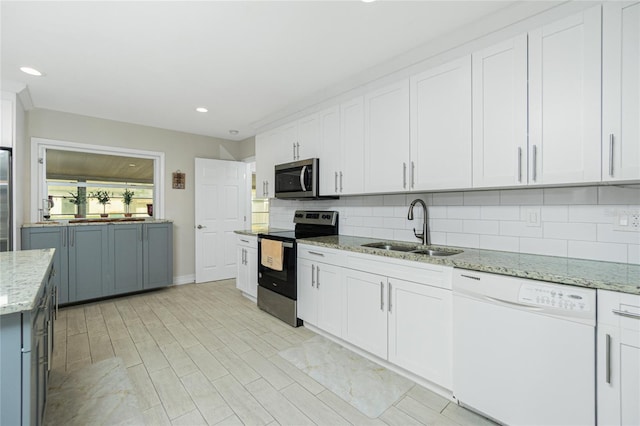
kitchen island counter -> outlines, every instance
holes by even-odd
[[[43,249],[39,250],[31,250],[7,252],[0,253],[0,315],[4,315],[19,312],[30,311],[35,307],[36,299],[54,257],[55,249]]]

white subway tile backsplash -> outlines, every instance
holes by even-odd
[[[475,234],[453,233],[447,233],[446,244],[450,246],[464,247],[475,248],[479,248],[480,242],[480,235]]]
[[[368,206],[383,206],[384,204],[384,196],[380,195],[376,195],[374,196],[369,196],[363,197],[363,205]]]
[[[382,228],[383,226],[383,218],[381,217],[372,216],[370,217],[363,217],[363,226],[367,227],[376,228]]]
[[[627,252],[628,248],[626,244],[606,243],[587,241],[568,241],[568,256],[586,259],[609,261],[627,263]]]
[[[395,229],[393,232],[394,238],[393,236],[393,240],[411,242],[419,242],[419,241],[414,235],[412,230],[406,229]]]
[[[480,207],[470,206],[451,206],[447,208],[447,218],[452,219],[480,219]]]
[[[465,206],[477,206],[500,205],[500,191],[481,191],[465,192],[463,195],[463,202]]]
[[[571,188],[545,188],[543,191],[543,200],[545,205],[567,205],[578,204],[589,205],[598,203],[598,195],[596,187],[573,187]]]
[[[463,225],[463,232],[465,233],[478,234],[497,235],[500,233],[498,221],[474,220],[464,220]]]
[[[597,224],[597,241],[602,242],[608,242],[628,244],[640,244],[640,232],[636,232],[624,231],[615,230],[614,226],[610,224]]]
[[[613,220],[612,206],[605,206],[592,205],[588,206],[569,206],[568,209],[569,216],[568,217],[569,222],[596,223],[604,223],[611,224]]]
[[[508,251],[519,252],[519,238],[515,237],[502,236],[486,235],[480,235],[480,248],[489,250]]]
[[[407,219],[405,218],[389,217],[384,217],[383,220],[383,225],[381,225],[385,228],[396,230],[406,230],[407,228]]]
[[[463,205],[463,192],[454,192],[452,193],[436,193],[432,194],[433,200],[433,205],[436,206],[440,205],[441,206],[450,206]]]
[[[597,236],[596,228],[596,224],[576,223],[565,223],[545,222],[543,225],[543,232],[544,238],[589,241],[595,241]]]
[[[430,232],[430,239],[431,244],[438,245],[446,245],[447,243],[446,238],[447,240],[447,233],[443,232]]]
[[[639,264],[640,264],[640,245],[630,244],[628,244],[628,263]]]
[[[500,205],[541,205],[543,202],[543,189],[517,189],[515,190],[500,190]]]
[[[372,215],[374,216],[387,217],[394,217],[394,207],[390,206],[385,206],[387,207],[373,207],[372,210]]]
[[[495,220],[508,221],[506,220],[519,221],[520,219],[520,206],[482,206],[480,212],[480,218],[486,220]]]
[[[428,212],[429,218],[438,219],[446,219],[448,216],[448,207],[444,206],[431,206],[433,207],[428,207]]]
[[[394,236],[394,231],[390,229],[374,228],[375,229],[371,229],[371,235],[368,237],[374,238],[378,238],[383,239],[392,240]]]
[[[536,238],[520,238],[520,251],[524,253],[563,257],[567,257],[568,247],[568,242],[565,240],[548,239]]]
[[[567,222],[569,213],[568,212],[568,206],[541,206],[541,217],[543,222]]]
[[[408,205],[407,201],[407,197],[411,197],[411,194],[406,195],[404,194],[393,194],[391,195],[385,195],[383,196],[383,200],[384,206],[401,206]]]
[[[463,232],[463,220],[455,219],[433,219],[429,218],[429,226],[431,230],[438,232]]]
[[[605,186],[598,187],[598,204],[604,205],[607,204],[626,205],[635,204],[640,204],[640,185],[630,185],[625,187]]]
[[[500,235],[512,236],[525,237],[542,238],[543,234],[542,227],[533,227],[527,226],[527,224],[523,222],[503,221],[505,222],[500,222]]]

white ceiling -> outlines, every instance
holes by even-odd
[[[242,140],[255,134],[254,124],[333,85],[510,5],[511,1],[381,1],[370,3],[355,1],[325,1],[273,2],[269,1],[131,2],[56,2],[1,1],[1,78],[27,84],[35,107],[44,108],[228,139]],[[26,64],[47,73],[44,77],[31,77],[18,70]],[[195,112],[196,106],[206,106],[210,111],[205,114]],[[230,136],[229,129],[240,130],[238,136]]]

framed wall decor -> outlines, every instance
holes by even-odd
[[[179,170],[175,171],[177,172],[173,172],[172,177],[172,188],[175,189],[185,189],[185,184],[186,180],[185,173],[183,173]]]

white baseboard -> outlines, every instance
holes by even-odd
[[[194,283],[195,281],[195,274],[190,274],[188,275],[178,276],[174,276],[173,281],[173,285],[178,285]]]

